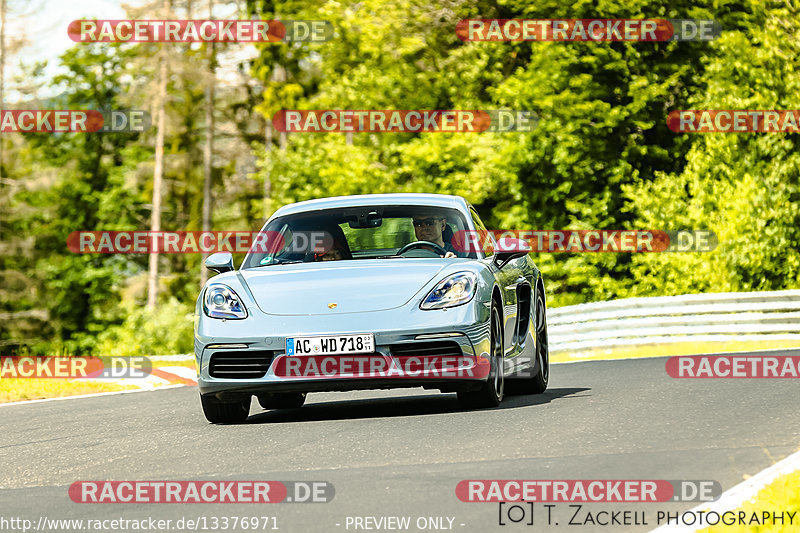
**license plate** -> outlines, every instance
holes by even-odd
[[[356,335],[338,335],[286,338],[286,354],[290,356],[297,355],[326,355],[371,353],[375,352],[374,338],[373,334],[360,334]]]

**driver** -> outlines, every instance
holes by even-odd
[[[443,232],[446,226],[446,218],[435,212],[415,214],[413,217],[413,226],[417,240],[431,242],[440,246],[446,251],[444,257],[448,258],[453,257],[457,257],[455,250],[449,242],[445,243],[443,239]]]

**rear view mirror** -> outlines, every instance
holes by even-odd
[[[349,227],[354,229],[373,228],[380,227],[382,224],[382,211],[373,210],[368,212],[363,211],[352,213],[347,213],[345,217],[349,224]]]
[[[234,270],[232,254],[228,252],[219,252],[211,255],[205,260],[205,265],[208,269],[218,273],[222,273]]]

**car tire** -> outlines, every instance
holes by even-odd
[[[249,415],[250,406],[251,400],[249,396],[246,400],[226,401],[222,401],[211,395],[201,396],[201,402],[203,411],[206,418],[209,422],[214,423],[230,424],[239,423],[246,421]]]
[[[486,381],[477,391],[458,391],[457,398],[464,407],[473,408],[489,408],[499,406],[504,396],[505,382],[503,367],[504,355],[502,328],[502,324],[497,306],[493,304],[491,310],[490,343],[492,352],[490,356],[490,371]]]
[[[262,408],[267,409],[289,409],[302,407],[306,399],[307,393],[275,393],[271,394],[265,394],[257,396],[258,401]]]
[[[536,351],[539,362],[539,370],[530,381],[529,394],[540,394],[546,391],[549,381],[549,351],[548,336],[546,314],[546,305],[544,299],[544,295],[537,291],[536,304],[536,314],[535,318],[536,322]]]

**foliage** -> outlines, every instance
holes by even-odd
[[[182,303],[173,297],[152,310],[138,305],[127,305],[125,311],[125,319],[123,323],[100,333],[97,340],[96,354],[106,356],[159,355],[189,353],[193,350],[192,328],[193,306]]]
[[[721,243],[711,254],[671,254],[635,257],[631,270],[634,281],[628,289],[634,294],[650,294],[654,291],[675,294],[690,292],[773,290],[797,286],[800,281],[800,186],[800,139],[797,135],[776,133],[698,135],[686,156],[686,165],[681,173],[662,172],[649,182],[640,181],[626,189],[626,195],[643,228],[666,226],[712,229]],[[770,11],[765,25],[748,28],[748,33],[726,33],[713,46],[718,53],[707,60],[707,91],[692,98],[688,107],[695,109],[800,109],[800,75],[797,70],[797,60],[800,50],[798,13],[785,8]]]
[[[576,2],[508,0],[310,0],[247,0],[246,17],[331,21],[336,33],[330,41],[255,45],[255,57],[241,61],[234,45],[219,46],[215,138],[217,148],[212,163],[213,229],[246,230],[261,227],[264,214],[285,203],[323,196],[389,192],[439,192],[466,196],[492,229],[711,229],[719,236],[719,248],[708,254],[538,254],[534,257],[546,276],[549,306],[630,296],[796,287],[800,276],[800,159],[797,134],[675,134],[666,127],[666,114],[679,109],[799,109],[800,18],[792,4],[770,0],[580,0]],[[200,256],[161,256],[161,299],[155,312],[144,310],[146,255],[75,255],[65,250],[66,235],[75,230],[148,230],[152,195],[154,128],[141,134],[4,134],[5,159],[0,187],[0,315],[0,352],[22,342],[38,352],[115,353],[185,352],[191,350],[191,327],[185,319],[199,290]],[[202,147],[206,134],[203,92],[208,82],[205,47],[174,45],[180,53],[170,54],[162,229],[199,230],[202,207]],[[725,30],[714,42],[609,43],[585,42],[462,43],[453,32],[457,22],[466,18],[608,18],[714,18]],[[511,133],[280,134],[268,128],[271,117],[280,109],[518,109],[534,111],[540,119],[535,131]],[[53,108],[138,108],[153,111],[158,50],[167,44],[76,44],[59,58],[63,74],[47,83],[58,95],[40,105]],[[33,65],[26,86],[41,83],[42,65]]]

